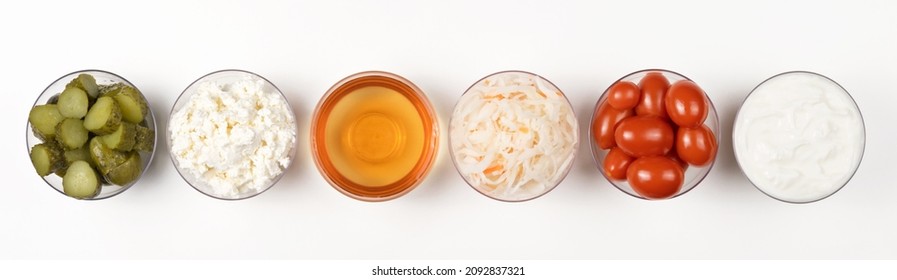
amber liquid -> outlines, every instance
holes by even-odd
[[[376,198],[398,194],[415,185],[418,178],[416,173],[425,173],[429,167],[435,144],[433,125],[428,107],[414,92],[409,92],[410,88],[396,85],[397,81],[378,82],[387,77],[362,77],[339,88],[331,94],[332,102],[323,104],[324,112],[317,121],[316,135],[318,143],[320,161],[326,176],[344,191],[356,196]]]

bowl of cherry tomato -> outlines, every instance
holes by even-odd
[[[707,94],[693,81],[678,73],[660,69],[649,69],[635,72],[625,76],[611,85],[598,100],[591,119],[590,132],[591,152],[601,172],[616,188],[634,197],[651,200],[671,199],[688,192],[700,183],[711,170],[717,155],[719,139],[719,122],[716,110]]]

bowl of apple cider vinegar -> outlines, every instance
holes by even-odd
[[[369,71],[355,74],[343,79],[330,88],[317,105],[311,123],[310,143],[315,162],[322,175],[335,189],[348,196],[363,201],[384,201],[396,198],[409,192],[425,178],[435,160],[438,147],[438,124],[436,114],[423,92],[411,82],[395,74],[377,71]]]

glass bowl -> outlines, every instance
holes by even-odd
[[[449,127],[449,143],[453,164],[466,183],[479,193],[499,201],[512,202],[528,201],[545,195],[559,185],[570,171],[579,147],[579,128],[571,103],[555,85],[541,76],[526,71],[502,71],[487,76],[475,82],[461,96],[453,111]]]
[[[166,137],[171,159],[181,177],[192,187],[201,193],[213,198],[225,200],[240,200],[253,197],[269,189],[281,179],[295,159],[297,136],[297,128],[293,111],[285,95],[272,82],[257,74],[243,70],[228,69],[213,72],[203,76],[192,83],[182,92],[171,109]],[[173,137],[173,130],[181,124],[177,124],[179,111],[190,103],[196,95],[203,86],[208,85],[214,90],[224,89],[229,91],[235,82],[247,88],[256,86],[267,95],[268,102],[283,101],[281,104],[264,104],[277,110],[277,106],[283,106],[284,115],[278,115],[270,110],[258,111],[268,113],[263,117],[257,117],[256,112],[247,110],[222,112],[202,116],[196,121],[201,129],[211,126],[213,131],[223,132],[218,128],[220,123],[229,123],[223,145],[233,145],[238,141],[249,141],[248,146],[230,146],[225,153],[213,153],[226,148],[203,146],[191,152],[184,147],[179,147]],[[226,172],[226,176],[238,178],[213,185],[209,180],[223,181],[222,176],[207,176],[213,179],[200,179],[192,172],[179,164],[177,153],[183,150],[185,154],[192,153],[206,157],[216,156],[216,158],[196,159],[211,171]],[[256,97],[242,95],[230,98],[225,95],[198,97],[210,99],[218,104],[219,110],[228,110],[226,103],[236,104]],[[230,160],[241,162],[252,167],[237,167],[233,164],[212,167],[208,165]],[[279,121],[284,130],[272,131],[270,122]],[[246,156],[259,156],[267,153],[272,159],[247,159]],[[256,99],[256,110],[267,109],[258,107],[266,99]],[[252,155],[245,155],[246,148],[258,148]],[[262,173],[241,178],[239,174],[253,174]],[[259,176],[275,173],[272,177],[264,178]],[[208,118],[218,118],[218,122],[213,123]],[[257,128],[246,123],[265,126]],[[283,155],[283,159],[276,159],[277,154]],[[238,134],[238,124],[241,128],[242,135]],[[194,111],[199,114],[209,114],[201,111]],[[244,154],[240,159],[236,153]],[[193,146],[192,142],[183,145]]]
[[[863,158],[865,147],[865,123],[861,111],[848,91],[835,81],[825,76],[811,71],[789,71],[789,72],[780,73],[765,80],[759,84],[746,96],[736,116],[732,131],[734,154],[739,167],[751,183],[760,191],[771,198],[788,203],[805,204],[814,202],[830,197],[845,187],[858,170]],[[841,112],[830,112],[835,114],[847,114],[855,113],[858,119],[855,128],[848,123],[847,126],[858,129],[856,134],[858,145],[853,147],[841,146],[840,148],[831,148],[842,153],[827,153],[826,158],[836,158],[845,151],[854,150],[850,159],[853,162],[845,168],[845,166],[838,166],[844,168],[841,178],[826,178],[822,182],[817,181],[809,185],[803,185],[808,188],[824,188],[815,193],[805,192],[805,193],[795,192],[800,184],[792,180],[785,190],[777,189],[771,185],[764,185],[765,183],[770,183],[769,179],[764,180],[760,174],[781,174],[760,172],[750,169],[750,155],[760,155],[760,153],[751,153],[744,149],[750,149],[741,145],[749,137],[749,132],[742,131],[742,127],[749,127],[745,116],[752,106],[774,106],[777,105],[756,104],[756,102],[750,102],[759,90],[767,86],[781,90],[786,89],[800,94],[812,93],[822,93],[826,91],[817,85],[795,84],[794,82],[807,82],[809,78],[829,85],[832,89],[838,88],[837,97],[827,97],[828,98],[841,98]],[[824,121],[826,129],[840,132],[839,135],[848,135],[847,130],[838,130],[837,122],[822,119],[818,112],[813,112],[812,117],[806,120],[816,119],[818,123]],[[774,131],[766,133],[776,133],[786,139],[793,139],[794,137],[806,137],[806,134],[801,135],[782,135],[787,133],[778,133]],[[789,96],[776,91],[776,100],[788,100]],[[800,113],[796,113],[793,118],[793,123],[800,123]],[[792,84],[780,84],[784,79],[804,79],[804,80],[792,80]],[[787,162],[789,160],[783,156],[775,158],[778,162]],[[797,149],[787,149],[792,152],[793,157],[799,157]],[[812,112],[813,108],[800,108],[802,111]],[[813,160],[809,158],[800,160],[800,162],[807,163]],[[799,104],[808,102],[788,102],[788,104]],[[766,148],[768,150],[774,152],[776,147]],[[820,170],[836,170],[823,168],[819,163]],[[796,166],[788,166],[788,169],[795,170]],[[827,183],[832,184],[829,187],[822,185]],[[831,108],[831,104],[826,104],[827,108]],[[807,121],[808,126],[814,123]],[[801,89],[809,89],[807,91],[800,91]],[[830,138],[825,136],[819,138]],[[810,191],[804,188],[803,191]]]
[[[656,199],[646,197],[636,192],[632,187],[627,180],[614,180],[605,173],[603,164],[608,154],[609,150],[604,150],[599,147],[596,138],[594,130],[595,120],[598,110],[607,100],[610,89],[619,82],[631,82],[636,84],[649,73],[654,72],[660,73],[669,80],[670,84],[683,80],[692,81],[681,74],[672,71],[661,69],[646,69],[634,72],[623,77],[609,86],[598,100],[590,120],[589,133],[590,145],[593,158],[601,174],[614,186],[621,191],[634,197],[649,200],[654,200]],[[688,166],[684,173],[683,186],[674,194],[663,199],[671,199],[682,195],[693,189],[696,186],[705,178],[712,168],[718,155],[718,150],[720,138],[720,131],[718,115],[711,99],[705,93],[708,110],[707,116],[703,124],[708,127],[713,134],[716,142],[716,151],[713,152],[712,160],[707,164],[703,166]]]
[[[93,76],[98,85],[105,85],[117,83],[122,83],[139,90],[135,85],[118,75],[107,71],[99,70],[80,70],[65,75],[52,82],[38,97],[33,106],[46,104],[50,99],[56,97],[65,87],[68,83],[81,74],[88,74]],[[141,163],[141,174],[133,181],[126,185],[122,186],[106,183],[102,184],[100,192],[95,197],[89,198],[85,198],[82,200],[99,200],[115,196],[125,191],[138,182],[148,168],[152,160],[155,153],[155,144],[158,138],[156,133],[154,140],[153,148],[151,152],[140,151]],[[30,122],[26,122],[26,151],[30,152],[33,146],[43,142],[33,132]],[[65,195],[62,183],[62,178],[55,174],[51,174],[42,178],[46,183],[61,194]],[[146,127],[156,130],[155,119],[151,105],[144,121]]]
[[[391,200],[406,194],[416,187],[426,176],[433,165],[438,149],[439,133],[437,116],[425,94],[409,80],[391,73],[378,71],[368,71],[351,75],[339,81],[330,88],[317,105],[312,117],[310,139],[311,150],[318,170],[331,186],[345,195],[358,200],[373,202]]]

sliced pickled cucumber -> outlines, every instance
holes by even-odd
[[[121,122],[122,114],[119,107],[114,99],[110,97],[100,97],[90,109],[84,120],[84,127],[88,130],[98,135],[105,135],[114,132],[119,126]]]
[[[29,114],[29,121],[37,137],[45,141],[51,140],[55,137],[56,127],[61,121],[65,119],[58,110],[58,105],[52,104],[46,105],[39,105],[32,108]]]
[[[114,91],[122,87],[127,86],[123,83],[119,82],[120,83],[107,84],[98,86],[99,90],[99,97],[106,96],[113,91]]]
[[[100,172],[104,174],[113,168],[123,163],[127,160],[128,154],[124,152],[114,150],[106,146],[99,137],[95,137],[89,141],[89,150],[91,159]]]
[[[100,136],[106,146],[119,151],[130,151],[134,148],[136,141],[137,125],[126,122],[122,122],[116,131],[108,135]]]
[[[149,108],[146,101],[143,97],[141,93],[134,88],[129,86],[122,86],[108,93],[107,96],[113,97],[121,109],[122,114],[122,118],[126,121],[136,124],[141,123],[148,112]]]
[[[65,175],[62,181],[64,193],[69,196],[81,199],[92,198],[99,194],[101,187],[101,183],[98,173],[86,161],[76,161],[71,164],[67,170]]]
[[[99,89],[95,79],[92,75],[86,74],[79,74],[78,76],[66,85],[66,88],[77,88],[83,90],[87,94],[89,98],[94,99],[98,97],[99,93]]]
[[[136,126],[136,136],[134,150],[151,152],[154,148],[155,134],[154,130],[148,128],[143,126]]]
[[[86,92],[77,88],[66,88],[59,96],[57,104],[59,112],[65,117],[78,119],[82,118],[87,114],[89,106],[89,100]]]
[[[67,118],[58,124],[56,128],[56,141],[66,150],[74,150],[82,147],[87,143],[89,135],[88,131],[84,128],[83,121],[77,119]]]
[[[56,146],[48,143],[42,143],[32,147],[30,157],[33,165],[38,174],[43,177],[48,175],[56,171],[62,167],[64,163],[62,155],[62,150]]]
[[[80,148],[63,152],[63,167],[56,170],[55,174],[62,177],[66,174],[66,171],[70,164],[76,161],[83,161],[88,162],[91,166],[95,167],[95,163],[92,161],[87,144],[86,144]]]
[[[140,156],[138,152],[131,152],[125,162],[109,170],[105,175],[106,180],[112,184],[124,186],[136,180],[140,175],[142,171],[142,164]]]
[[[76,161],[85,161],[89,163],[93,164],[89,151],[87,143],[80,148],[72,150],[66,151],[63,154],[66,163],[70,164]]]

